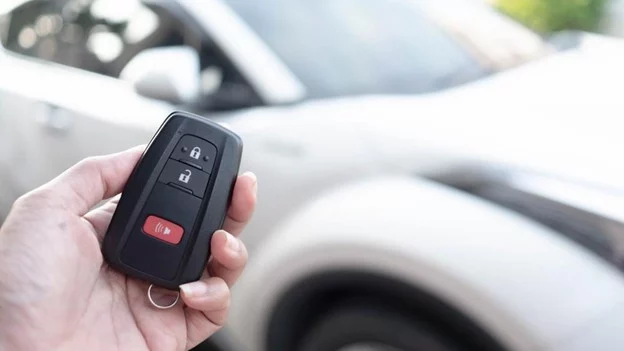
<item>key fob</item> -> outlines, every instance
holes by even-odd
[[[103,246],[104,257],[110,266],[126,274],[166,288],[177,290],[179,285],[199,279],[205,267],[210,254],[210,242],[213,233],[222,227],[231,198],[232,192],[239,168],[242,152],[242,141],[235,133],[205,118],[184,112],[173,112],[165,121],[150,142],[127,182],[104,239]]]

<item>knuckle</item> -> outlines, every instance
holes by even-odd
[[[223,301],[219,309],[220,310],[228,310],[230,306],[231,302],[231,297],[229,293],[223,298]]]
[[[225,324],[227,321],[229,313],[229,309],[224,309],[219,311],[216,315],[214,314],[209,318],[216,329],[217,330],[221,329]]]
[[[220,293],[225,294],[229,294],[229,289],[227,284],[223,278],[219,277],[211,277],[213,278],[209,278],[214,282],[211,283],[215,285],[215,289],[219,291]]]
[[[247,262],[249,257],[249,253],[247,249],[245,244],[241,241],[243,240],[238,239],[240,243],[241,252],[240,257],[241,255],[241,260],[243,264],[243,266],[246,265]]]
[[[32,192],[33,191],[20,195],[13,203],[12,208],[13,210],[17,210],[23,208],[28,207],[29,202],[31,201],[32,196]]]
[[[231,292],[225,280],[219,277],[213,278],[216,282],[214,284],[218,286],[216,299],[218,302],[215,307],[219,310],[229,308],[231,300]]]
[[[246,247],[240,239],[235,240],[239,240],[240,248],[239,250],[230,264],[232,264],[228,268],[232,270],[238,270],[243,269],[246,265],[248,261],[248,255],[249,257],[248,251]]]
[[[229,250],[225,251],[226,256],[224,259],[228,263],[227,268],[232,269],[240,268],[245,265],[248,259],[248,251],[242,240],[237,238],[233,238],[237,243],[236,250]]]
[[[90,171],[97,170],[99,164],[100,158],[101,157],[95,156],[91,156],[81,160],[76,166],[77,169],[83,171]]]
[[[13,209],[19,210],[24,209],[32,210],[33,208],[44,207],[48,204],[52,203],[55,198],[51,191],[45,188],[38,188],[24,194],[17,198],[13,205]]]
[[[215,306],[214,310],[217,311],[223,311],[224,316],[223,316],[225,320],[225,316],[226,318],[228,312],[230,309],[230,305],[232,301],[229,295],[221,301],[220,302],[219,304]]]

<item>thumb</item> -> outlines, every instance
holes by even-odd
[[[120,193],[141,156],[145,146],[138,146],[131,149],[115,154],[87,158],[70,168],[48,183],[35,190],[35,192],[44,192],[46,196],[64,208],[77,215],[82,216],[101,201]]]

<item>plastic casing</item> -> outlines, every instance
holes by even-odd
[[[242,139],[231,131],[203,117],[189,113],[176,111],[168,116],[150,142],[126,184],[116,210],[113,216],[103,242],[103,256],[111,267],[128,275],[170,289],[177,289],[179,285],[199,279],[210,255],[210,241],[214,232],[222,227],[230,202],[242,155]],[[218,148],[215,162],[192,230],[184,235],[189,236],[184,247],[179,248],[184,251],[173,280],[146,273],[123,261],[122,252],[130,235],[146,235],[136,230],[136,224],[141,218],[141,214],[163,168],[181,137],[189,134],[197,136],[214,144]],[[150,255],[150,252],[136,252],[137,255]]]

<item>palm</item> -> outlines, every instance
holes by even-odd
[[[180,303],[173,308],[165,311],[155,309],[149,303],[146,297],[148,287],[147,283],[128,277],[110,268],[104,263],[98,274],[98,283],[102,288],[93,290],[102,292],[97,295],[91,295],[92,302],[88,304],[95,307],[86,313],[103,314],[98,318],[108,318],[112,323],[107,324],[110,328],[101,341],[125,339],[123,343],[125,349],[140,350],[177,350],[184,349],[187,344],[186,311],[193,312],[194,311],[184,309]],[[85,230],[90,230],[94,241],[104,236],[107,224],[110,220],[116,204],[114,202],[86,216],[89,220],[84,222]],[[94,256],[98,262],[102,262],[102,255],[97,244],[98,251]],[[92,328],[99,330],[100,325],[96,324]],[[104,306],[103,312],[99,306]],[[132,347],[127,348],[129,342]],[[214,326],[215,331],[218,326]]]
[[[212,259],[202,280],[184,285],[180,301],[172,309],[162,310],[154,308],[147,299],[148,283],[125,276],[108,267],[103,260],[100,244],[116,206],[115,200],[91,211],[82,210],[119,191],[140,153],[133,151],[118,155],[127,159],[122,172],[111,172],[111,176],[88,174],[110,168],[79,165],[73,172],[84,172],[83,179],[102,179],[110,182],[91,195],[87,191],[77,192],[75,187],[63,183],[63,176],[26,197],[14,207],[0,231],[0,350],[3,341],[8,343],[8,349],[119,350],[184,350],[195,346],[217,331],[225,322],[229,304],[229,288],[238,278],[247,259],[246,249],[239,239],[223,231],[217,231],[211,242]],[[224,229],[237,236],[251,216],[255,205],[255,177],[251,175],[238,177]],[[156,290],[151,296],[166,298],[165,290]],[[73,192],[83,194],[84,198],[67,198]],[[67,177],[76,178],[69,170]],[[77,185],[90,185],[84,180]]]
[[[53,218],[54,222],[66,224],[58,227],[51,223],[26,223],[27,227],[34,225],[68,230],[55,233],[48,232],[46,238],[62,238],[68,242],[53,240],[40,247],[44,250],[30,254],[34,264],[52,267],[57,274],[37,296],[30,296],[36,303],[28,305],[19,304],[13,311],[4,303],[3,313],[14,315],[29,314],[28,308],[35,307],[38,312],[34,323],[29,323],[28,327],[37,330],[49,330],[48,334],[42,332],[38,334],[39,341],[47,345],[58,345],[62,349],[96,349],[97,345],[107,350],[123,349],[142,350],[182,350],[187,346],[186,315],[197,311],[183,308],[181,303],[166,311],[156,310],[147,302],[146,293],[148,287],[146,283],[125,276],[109,268],[103,261],[98,239],[103,236],[106,224],[110,219],[114,203],[93,211],[83,218],[64,213],[56,213],[45,218]],[[33,284],[44,282],[47,278],[31,273],[26,278]],[[21,264],[26,257],[7,256],[3,259],[14,259],[8,265]],[[71,286],[66,285],[65,277],[72,277]],[[19,243],[24,246],[29,246],[29,242]],[[52,305],[46,301],[58,301]],[[59,311],[59,306],[68,306]],[[7,281],[15,280],[6,276]],[[21,228],[30,231],[37,229]],[[57,323],[58,319],[66,322]]]
[[[191,347],[203,340],[207,326],[210,334],[216,332],[227,315],[220,310],[208,317],[196,310],[185,308],[181,303],[168,310],[157,310],[148,301],[146,295],[149,284],[126,276],[110,268],[104,263],[97,238],[103,238],[107,227],[116,206],[116,200],[87,214],[81,224],[92,239],[91,248],[95,247],[96,251],[91,253],[87,258],[91,263],[100,264],[101,268],[96,279],[96,288],[97,294],[91,294],[84,316],[92,316],[96,319],[103,318],[110,320],[109,329],[103,333],[100,323],[87,324],[90,333],[100,334],[100,340],[92,340],[99,344],[112,340],[124,339],[124,349],[141,350],[179,350]],[[187,328],[189,322],[203,324],[201,330],[192,324]],[[161,290],[161,294],[173,296],[165,291]],[[133,347],[128,348],[129,342]],[[212,319],[216,320],[215,324]]]
[[[117,349],[148,350],[181,350],[187,348],[187,334],[185,310],[180,303],[174,308],[164,311],[157,310],[147,303],[146,294],[147,285],[132,278],[128,278],[117,272],[103,267],[100,277],[103,288],[97,296],[92,296],[89,305],[95,307],[86,311],[85,315],[92,314],[94,320],[103,319],[110,321],[107,325],[108,329],[102,330],[102,323],[93,323],[87,326],[87,332],[94,334],[99,334],[97,340],[93,340],[95,345],[110,345],[111,340],[115,341],[114,345],[124,345]],[[93,343],[84,345],[86,350]]]

